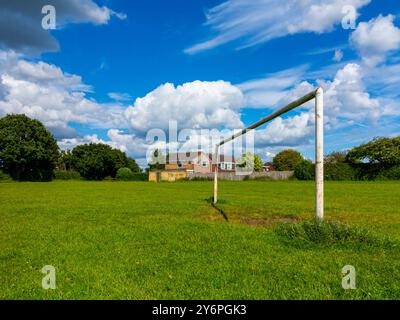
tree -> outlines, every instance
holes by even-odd
[[[157,149],[155,149],[151,156],[151,159],[149,163],[149,171],[156,170],[164,170],[165,168],[166,157],[163,154],[161,150]]]
[[[21,114],[22,115],[8,115],[0,120],[0,166],[4,171],[8,173],[16,180],[45,181],[50,181],[58,158],[58,146],[52,134],[46,129],[42,123],[38,121]]]
[[[291,171],[295,170],[296,166],[304,159],[301,154],[297,151],[292,149],[287,149],[278,153],[273,159],[273,163],[277,171]]]
[[[127,157],[126,162],[126,167],[129,168],[132,172],[133,173],[141,173],[142,171],[138,164],[137,164],[135,160],[129,157]]]
[[[295,177],[300,180],[313,180],[315,176],[315,168],[313,163],[309,160],[303,160],[299,162],[295,168]]]
[[[101,180],[108,176],[115,177],[119,168],[126,167],[135,172],[140,172],[140,169],[134,160],[127,157],[125,153],[119,150],[111,148],[109,145],[91,143],[89,144],[79,145],[72,150],[72,162],[73,168],[79,172],[81,176],[89,180]]]
[[[237,166],[241,168],[244,168],[251,169],[257,172],[262,171],[263,163],[260,157],[256,154],[248,153],[244,153],[246,154],[243,154],[238,162]]]
[[[129,181],[134,179],[134,175],[130,168],[125,167],[121,167],[123,168],[119,168],[116,174],[116,179],[118,180],[125,181]]]
[[[356,180],[356,170],[348,163],[347,158],[347,152],[333,152],[324,157],[324,179],[327,180],[341,181],[342,180]]]
[[[339,152],[337,151],[329,154],[324,157],[324,163],[327,164],[333,164],[346,163],[347,161],[346,156],[347,158],[347,152],[343,151]]]
[[[381,168],[385,167],[385,168],[396,165],[400,164],[400,135],[399,137],[389,138],[376,138],[369,142],[365,144],[353,148],[348,152],[347,156],[347,160],[352,163],[361,163],[366,161],[372,164],[378,164]]]
[[[70,150],[65,150],[67,151],[61,150],[59,154],[58,162],[57,164],[57,168],[61,170],[68,171],[72,170],[72,154]]]

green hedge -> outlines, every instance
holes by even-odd
[[[315,176],[315,167],[313,163],[311,161],[307,160],[301,160],[296,166],[294,172],[296,178],[300,180],[313,180]]]
[[[324,165],[324,176],[325,180],[336,181],[352,180],[356,180],[357,178],[357,172],[350,164],[346,163],[328,163]]]
[[[396,165],[389,168],[382,169],[379,173],[376,178],[378,180],[400,180],[400,165]]]
[[[146,173],[133,173],[133,177],[132,181],[148,181],[148,174]]]
[[[1,169],[0,172],[0,182],[7,181],[12,181],[12,179],[10,175],[6,173],[4,173]]]
[[[353,180],[357,180],[359,174],[358,173],[357,169],[353,168],[350,164],[346,163],[326,163],[324,166],[324,179],[328,181],[343,181],[347,180],[349,181]],[[308,160],[304,160],[298,164],[295,169],[295,177],[300,180],[314,180],[315,176],[315,165]]]
[[[123,181],[147,181],[148,179],[148,174],[146,173],[134,173],[128,168],[120,168],[117,172],[116,176],[116,180]]]
[[[116,180],[123,181],[132,181],[133,177],[133,173],[130,169],[126,167],[122,167],[117,170],[116,176]]]
[[[71,170],[55,170],[54,173],[54,178],[58,180],[80,180],[81,178],[80,174],[78,172]]]

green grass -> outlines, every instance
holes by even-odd
[[[262,181],[220,182],[221,207],[228,221],[209,204],[213,182],[188,182],[170,183],[58,181],[50,183],[0,183],[0,299],[400,299],[400,182],[326,182],[326,219],[346,223],[348,230],[365,230],[380,241],[343,241],[325,244],[311,242],[306,244],[277,230],[286,222],[301,224],[313,217],[314,199],[314,186],[312,182],[287,181],[283,182]],[[341,286],[341,269],[348,264],[355,266],[357,274],[357,290],[343,290]],[[43,290],[40,283],[44,275],[39,271],[45,265],[54,265],[57,272],[57,290]]]

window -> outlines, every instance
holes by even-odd
[[[226,169],[228,170],[232,170],[232,164],[231,163],[227,163],[226,165]]]
[[[208,167],[208,163],[207,162],[203,162],[202,165],[204,167]]]

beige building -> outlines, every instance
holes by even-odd
[[[181,179],[187,178],[188,174],[193,173],[210,173],[214,171],[214,166],[212,162],[212,155],[206,153],[202,151],[197,151],[193,152],[169,153],[166,158],[165,170],[159,171],[149,172],[149,181],[175,181]],[[219,162],[219,171],[235,171],[235,159],[231,156],[220,155]]]

